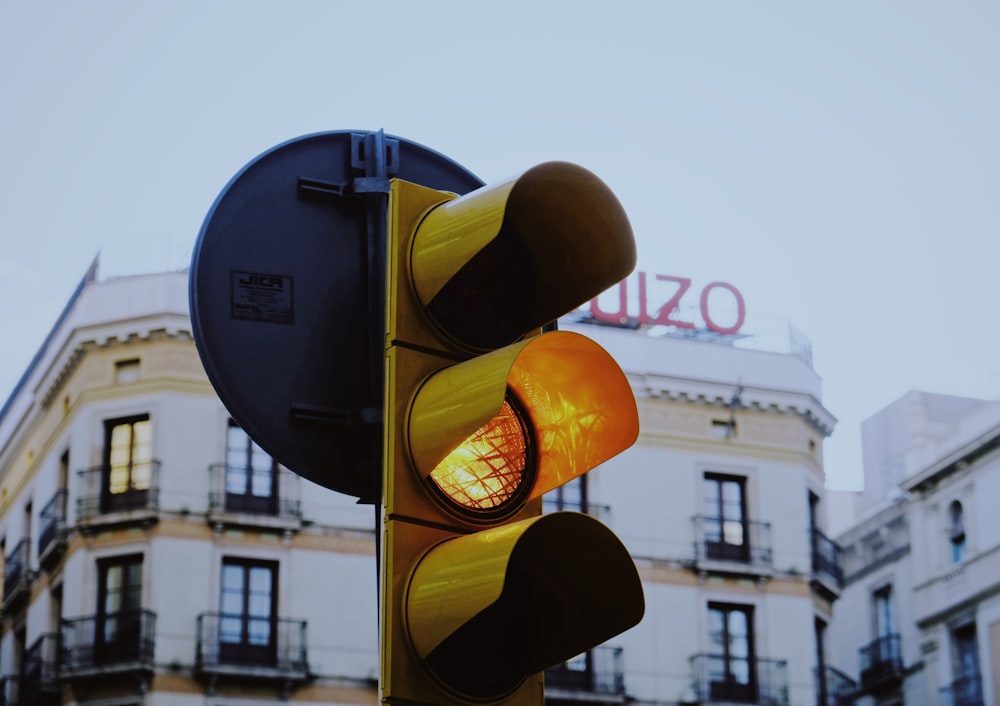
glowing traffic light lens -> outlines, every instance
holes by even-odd
[[[513,396],[508,394],[498,414],[472,434],[438,464],[430,474],[430,478],[446,500],[461,510],[491,516],[511,508],[523,499],[530,488],[530,481],[534,473],[529,427],[525,423],[521,406]]]

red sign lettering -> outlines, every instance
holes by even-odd
[[[664,294],[662,287],[658,288],[657,298],[652,301],[647,282],[648,274],[640,271],[637,276],[638,298],[638,315],[633,319],[641,325],[659,325],[691,330],[697,329],[696,322],[681,319],[682,300],[691,288],[692,282],[690,278],[655,274],[655,281],[670,283],[677,286]],[[727,282],[713,281],[703,287],[700,293],[699,310],[706,329],[722,335],[732,335],[738,333],[745,321],[746,313],[745,299],[737,288]],[[629,313],[629,285],[627,279],[617,285],[617,309],[612,311],[602,309],[598,297],[590,301],[590,313],[595,320],[615,324],[625,324],[632,318]],[[710,298],[715,290],[727,291],[732,297],[736,312],[735,319],[730,325],[720,324],[713,312]]]

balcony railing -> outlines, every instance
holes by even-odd
[[[145,519],[157,512],[159,503],[159,480],[160,462],[155,460],[131,468],[128,482],[122,487],[111,486],[111,469],[107,464],[83,470],[78,473],[83,479],[83,492],[77,500],[78,517],[81,523],[114,522],[128,521],[132,519]]]
[[[279,677],[286,680],[305,679],[308,675],[308,661],[306,635],[306,621],[275,617],[256,618],[252,616],[217,613],[201,613],[197,619],[196,669],[203,673],[226,673],[238,676]]]
[[[29,568],[30,540],[26,538],[20,541],[6,554],[4,567],[5,571],[3,594],[3,606],[5,610],[10,610],[11,606],[20,598],[24,597],[30,585],[31,573]]]
[[[18,706],[19,702],[19,678],[15,675],[5,675],[0,678],[0,706]]]
[[[940,690],[942,706],[984,706],[984,699],[982,690],[981,675],[977,672],[958,677],[949,685]]]
[[[545,674],[546,689],[577,692],[606,696],[625,697],[625,692],[622,647],[599,646],[573,659],[547,670]]]
[[[823,706],[854,706],[857,683],[841,671],[829,666],[824,666],[817,685],[817,692],[820,696],[819,703]]]
[[[813,529],[811,541],[812,547],[812,569],[815,576],[827,578],[839,590],[843,589],[844,581],[844,566],[843,551],[837,543],[826,537],[820,530]]]
[[[708,516],[693,516],[696,540],[696,558],[699,564],[705,562],[724,562],[734,565],[741,565],[758,568],[769,568],[772,564],[771,523],[746,520],[732,520]]]
[[[859,650],[860,660],[860,678],[862,689],[876,689],[890,686],[900,680],[903,669],[901,654],[900,635],[896,633],[877,638]]]
[[[226,513],[263,516],[289,520],[300,520],[302,515],[299,485],[299,476],[281,467],[259,475],[257,483],[248,482],[248,475],[255,472],[250,469],[220,463],[209,466],[210,485],[209,502],[210,514]]]
[[[65,547],[65,543],[68,530],[66,508],[68,494],[66,489],[59,489],[39,512],[40,524],[38,547],[39,562],[44,563],[62,552]]]
[[[149,610],[139,609],[67,619],[62,621],[62,641],[60,653],[60,671],[65,676],[109,671],[140,670],[151,668],[153,657],[156,614]]]
[[[19,693],[21,704],[38,704],[59,693],[58,670],[59,646],[59,635],[55,633],[48,633],[40,636],[23,654]]]
[[[543,496],[543,513],[549,513],[563,511],[568,511],[581,512],[597,519],[604,523],[610,522],[611,509],[609,505],[602,505],[591,503],[574,503],[560,502],[557,498],[546,496]]]
[[[694,679],[693,687],[699,703],[728,702],[754,704],[765,706],[789,706],[787,661],[761,658],[752,659],[712,654],[697,654],[690,658]]]

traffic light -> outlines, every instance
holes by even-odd
[[[641,583],[629,553],[610,530],[589,515],[571,512],[541,514],[541,495],[585,473],[633,444],[638,434],[638,414],[629,383],[610,355],[590,339],[571,332],[547,330],[548,324],[627,276],[635,265],[635,244],[625,211],[607,186],[587,170],[567,163],[545,163],[507,181],[460,196],[393,179],[389,199],[386,312],[385,459],[380,577],[382,648],[381,698],[384,703],[456,704],[542,704],[544,669],[569,659],[637,624],[644,611]]]

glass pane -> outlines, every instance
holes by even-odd
[[[722,542],[736,546],[742,546],[744,542],[744,535],[742,522],[728,520],[723,523],[723,535]]]
[[[735,610],[729,613],[729,654],[734,657],[745,658],[749,656],[749,647],[747,615],[740,610]]]
[[[250,644],[259,645],[265,645],[269,643],[271,631],[270,628],[270,620],[266,619],[250,619],[248,622],[248,640]]]
[[[224,592],[237,592],[242,593],[244,581],[244,567],[238,565],[228,564],[223,564],[222,587]]]
[[[251,494],[257,497],[270,497],[272,494],[272,478],[273,474],[270,466],[264,469],[255,469],[252,478],[252,483]]]
[[[712,479],[706,479],[703,488],[704,494],[703,499],[704,515],[711,517],[719,517],[719,481]]]
[[[226,474],[226,492],[230,494],[242,495],[246,493],[247,485],[247,474],[242,465],[227,465]]]
[[[742,522],[743,518],[742,501],[742,485],[736,481],[725,481],[722,483],[723,503],[723,516],[727,519]]]
[[[251,467],[255,470],[270,470],[273,462],[270,456],[256,443],[251,441],[250,449]]]
[[[242,615],[244,609],[243,598],[241,594],[237,593],[229,593],[227,592],[222,594],[220,608],[222,613],[229,615]]]
[[[269,595],[259,595],[251,594],[248,603],[248,614],[255,617],[269,617],[271,613],[271,600]]]
[[[118,634],[118,618],[113,615],[109,615],[103,621],[102,637],[105,642],[113,642],[116,638]]]
[[[250,567],[250,575],[249,588],[252,593],[262,593],[270,595],[272,588],[272,570],[267,567]]]
[[[151,462],[147,461],[143,461],[134,465],[132,469],[131,486],[133,490],[147,490],[150,488],[151,474]]]
[[[236,643],[240,642],[242,630],[242,622],[240,618],[236,617],[223,617],[220,621],[220,638],[223,642]]]
[[[110,566],[106,568],[105,579],[105,593],[103,610],[105,614],[115,613],[121,609],[122,585],[123,575],[121,566]]]
[[[733,681],[739,684],[746,685],[750,683],[750,676],[749,661],[745,659],[730,659],[730,671]]]

